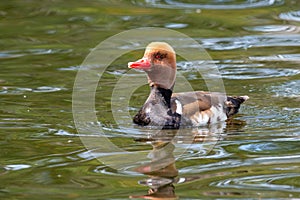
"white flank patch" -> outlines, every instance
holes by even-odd
[[[217,123],[215,122],[225,121],[227,118],[226,114],[223,110],[222,108],[218,108],[220,109],[216,108],[218,107],[212,106],[210,110],[211,110],[212,114],[211,121],[211,123]]]
[[[182,107],[181,103],[177,100],[175,100],[176,106],[176,113],[180,114],[181,116],[182,114]]]
[[[207,125],[207,124],[209,120],[209,116],[205,113],[198,113],[192,116],[194,117],[191,119],[193,126],[203,126]]]
[[[196,126],[204,126],[208,124],[208,122],[212,124],[222,121],[225,121],[227,118],[226,114],[221,106],[219,107],[212,106],[210,109],[210,112],[206,112],[204,111],[200,113],[195,114],[191,120],[193,125]]]
[[[199,123],[203,124],[207,124],[210,119],[209,115],[207,114],[203,114],[202,117],[203,115],[202,120],[203,121]],[[201,117],[201,114],[200,115]]]

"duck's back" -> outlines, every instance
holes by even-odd
[[[247,96],[235,97],[231,97],[221,93],[213,93],[200,91],[196,91],[196,92],[176,93],[172,95],[171,107],[172,111],[181,114],[181,126],[201,126],[222,121],[225,121],[229,117],[237,113],[241,103],[242,103],[249,98]]]

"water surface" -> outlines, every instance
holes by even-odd
[[[298,1],[289,0],[223,1],[201,0],[203,1],[173,0],[157,1],[135,0],[133,1],[46,2],[20,1],[4,1],[0,3],[0,22],[1,26],[0,41],[0,142],[1,146],[0,161],[0,199],[118,199],[156,197],[165,197],[187,199],[199,199],[300,198],[300,110],[299,106],[300,98],[300,37],[299,33],[300,5]],[[97,117],[110,141],[126,151],[146,155],[144,160],[128,164],[117,170],[102,163],[91,155],[104,156],[85,148],[79,137],[84,137],[95,139],[100,136],[92,132],[87,135],[80,136],[74,125],[72,111],[72,92],[76,74],[81,64],[90,51],[100,42],[122,31],[146,26],[167,28],[179,31],[188,35],[197,41],[205,48],[212,58],[210,62],[201,60],[192,63],[179,59],[178,72],[186,77],[194,89],[201,90],[206,89],[205,83],[197,71],[198,63],[206,62],[215,64],[221,72],[227,94],[232,95],[249,95],[250,99],[242,108],[231,124],[220,124],[216,126],[182,130],[174,139],[176,132],[170,131],[163,132],[144,129],[128,124],[129,118],[118,124],[114,121],[110,102],[113,88],[116,83],[127,71],[127,62],[135,60],[141,56],[142,51],[122,56],[108,67],[103,75],[96,93],[96,105]],[[146,85],[134,92],[128,110],[133,115],[143,103],[149,93]],[[125,163],[121,154],[110,155],[116,162]],[[133,79],[139,77],[141,73],[132,74]],[[152,174],[147,172],[148,168],[156,169]],[[188,146],[192,138],[195,142]],[[161,162],[165,168],[160,170]]]

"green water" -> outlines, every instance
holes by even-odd
[[[151,187],[158,191],[151,195],[158,198],[203,199],[227,199],[300,198],[300,106],[300,2],[295,0],[217,1],[210,0],[194,1],[175,0],[157,1],[136,0],[130,1],[61,1],[1,1],[0,6],[0,192],[0,199],[126,199],[132,197],[146,198]],[[95,139],[100,136],[93,132],[80,136],[75,126],[72,111],[72,95],[75,78],[81,64],[94,47],[102,41],[123,31],[142,27],[168,28],[185,34],[196,40],[206,49],[222,75],[226,93],[232,95],[250,95],[250,100],[244,104],[232,124],[228,125],[221,124],[217,132],[205,127],[194,130],[183,130],[183,135],[172,145],[169,141],[173,132],[157,132],[140,128],[128,123],[129,117],[119,126],[114,120],[111,105],[111,96],[115,84],[127,71],[127,62],[135,60],[142,56],[142,51],[136,51],[123,56],[111,64],[103,74],[96,92],[95,106],[98,122],[105,131],[109,140],[122,149],[131,152],[148,154],[154,156],[143,161],[130,163],[122,153],[111,155],[114,163],[119,163],[121,167],[117,169],[102,164],[101,151],[94,155],[82,142],[82,138]],[[162,138],[163,145],[170,144],[166,152],[162,151],[170,161],[165,169],[149,176],[143,172],[142,164],[147,165],[161,148],[158,144],[151,143],[150,139]],[[190,69],[187,62],[179,59],[178,72],[184,75],[195,90],[207,89],[197,71]],[[128,109],[131,115],[136,112],[148,95],[148,88],[145,84],[134,92]],[[186,136],[197,134],[194,144],[185,147]],[[142,73],[132,74],[133,82]]]

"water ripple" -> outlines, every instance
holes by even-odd
[[[25,164],[10,164],[12,165],[8,165],[4,166],[4,169],[10,171],[15,171],[29,168],[32,166]]]
[[[233,66],[222,66],[220,70],[221,73],[223,78],[230,79],[240,79],[238,80],[247,79],[256,79],[265,78],[284,77],[293,76],[299,74],[300,74],[300,70],[293,69],[275,68],[277,69],[265,68],[255,68],[239,67],[237,68]]]
[[[298,155],[290,155],[288,156],[278,156],[268,157],[270,156],[265,157],[253,158],[241,160],[235,159],[230,159],[224,160],[217,162],[212,163],[195,165],[186,167],[184,167],[179,170],[181,175],[186,174],[184,175],[193,174],[199,174],[203,173],[208,174],[216,172],[214,171],[230,172],[234,169],[234,170],[246,168],[257,167],[258,169],[262,167],[266,169],[268,165],[273,167],[269,170],[274,170],[275,165],[277,166],[277,170],[282,172],[285,168],[281,166],[285,166],[289,165],[293,170],[295,168],[291,166],[299,166],[299,160],[300,156]]]
[[[300,46],[300,35],[298,34],[283,35],[277,34],[279,35],[251,35],[240,37],[215,38],[201,39],[199,39],[205,49],[206,48],[213,50],[230,50],[239,49],[241,48],[246,49],[256,47],[268,47],[289,46],[293,47],[298,46]]]
[[[212,147],[208,146],[211,144],[207,144],[207,143],[203,145],[204,144],[195,143],[194,145],[190,145],[190,147],[188,148],[186,153],[180,156],[180,160],[196,160],[200,158],[207,159],[219,159],[228,157],[233,154],[227,152],[221,147],[214,147],[212,143],[211,145]]]
[[[118,170],[111,168],[107,166],[98,166],[94,169],[91,170],[95,173],[99,173],[109,175],[113,175],[117,176],[115,175],[122,176],[141,176],[143,175],[137,172],[133,172],[135,171],[125,169],[123,170]],[[134,165],[129,167],[127,168],[134,168],[138,166]]]
[[[179,71],[184,73],[194,71],[201,69],[206,69],[208,72],[200,72],[207,76],[214,78],[217,74],[212,73],[213,70],[208,70],[211,68],[213,69],[217,66],[223,78],[230,79],[240,79],[244,80],[251,79],[270,78],[279,77],[285,77],[292,76],[300,74],[300,70],[296,69],[280,68],[268,68],[262,63],[246,63],[242,60],[226,60],[218,61],[189,61],[179,62],[178,67]],[[280,58],[284,60],[297,60],[297,54],[291,55],[284,55]],[[250,60],[256,60],[260,61],[267,60],[267,57],[250,57]],[[198,79],[195,77],[191,79]]]
[[[281,13],[279,16],[279,18],[284,20],[293,21],[300,21],[300,11],[289,11],[291,12]]]
[[[299,62],[300,60],[300,54],[278,54],[280,55],[263,56],[250,56],[249,58],[250,60],[259,61],[284,61],[295,62]]]
[[[300,27],[292,25],[261,25],[263,26],[246,27],[244,27],[245,30],[250,31],[262,32],[269,33],[277,32],[282,33],[296,33],[300,32]]]
[[[293,141],[288,141],[284,139],[283,141],[282,138],[277,138],[271,141],[263,141],[255,142],[251,141],[251,143],[245,144],[240,145],[238,148],[240,150],[245,151],[256,154],[267,154],[276,153],[276,155],[283,155],[287,153],[293,154],[291,153],[293,152],[297,153],[298,151],[299,153],[300,147],[297,143],[296,139]]]
[[[64,90],[66,90],[66,88],[56,87],[44,86],[40,86],[42,87],[38,87],[32,91],[35,92],[42,93],[47,92],[54,92]]]
[[[39,55],[57,54],[69,53],[72,52],[72,49],[28,49],[26,50],[19,50],[1,51],[0,54],[0,59],[9,58],[14,58],[26,56]]]
[[[294,76],[300,74],[300,69],[278,68],[268,68],[262,63],[248,63],[243,60],[224,60],[204,61],[198,60],[200,61],[186,61],[178,62],[178,71],[183,73],[190,72],[196,72],[200,70],[202,75],[205,74],[206,77],[211,77],[213,78],[219,74],[213,74],[215,67],[218,67],[218,69],[221,74],[222,78],[231,79],[240,79],[244,80],[251,79],[270,78],[279,77],[287,77]],[[300,61],[300,54],[282,54],[284,55],[270,56],[253,56],[249,57],[250,60],[257,61],[291,61],[296,62]],[[197,79],[198,77],[193,74],[195,77],[189,76],[190,79]],[[205,69],[207,71],[202,71]]]
[[[0,89],[0,94],[22,94],[26,92],[32,92],[32,89],[30,88],[13,87],[8,87],[4,86],[1,88]]]
[[[58,154],[50,154],[45,156],[37,157],[33,158],[34,165],[37,166],[41,167],[50,168],[66,166],[71,165],[77,162],[85,162],[94,159],[94,157],[88,153],[89,152],[84,149],[78,150],[70,152]]]
[[[58,70],[63,71],[78,71],[80,68],[80,66],[70,66],[68,67],[58,68]]]
[[[258,189],[260,190],[265,188],[266,189],[280,191],[278,190],[283,191],[300,192],[300,188],[292,185],[285,184],[283,183],[288,182],[287,179],[291,181],[296,183],[298,178],[299,181],[300,175],[296,173],[283,173],[281,174],[270,174],[251,176],[234,178],[213,182],[209,185],[226,188],[237,188],[241,189],[243,188],[250,189],[248,188],[254,189]]]
[[[30,119],[22,118],[10,117],[12,118],[7,117],[5,118],[0,118],[0,128],[3,129],[15,129],[13,130],[20,129],[26,129],[30,127],[31,128],[35,127],[36,128],[42,127],[44,125],[38,125],[34,124],[34,122]]]
[[[183,0],[146,0],[141,2],[141,4],[144,4],[156,7],[162,8],[183,9],[181,8],[190,9],[244,9],[262,7],[277,5],[282,5],[284,2],[284,0],[254,0],[250,1],[246,0],[242,1],[235,0],[229,1],[214,1],[212,0],[208,2],[207,1],[203,1],[198,3],[190,3]]]
[[[4,87],[0,88],[0,94],[23,94],[27,92],[45,93],[51,92],[55,92],[64,90],[68,90],[66,88],[60,87],[42,86],[38,87],[34,89],[30,88],[13,87],[9,87],[3,86]],[[26,98],[26,96],[23,97]]]
[[[253,143],[249,144],[241,145],[239,148],[240,150],[252,152],[268,152],[278,150],[280,149],[280,147],[274,143],[256,143],[252,144]]]
[[[276,86],[272,86],[271,88],[271,92],[275,93],[275,96],[283,97],[296,98],[300,98],[300,89],[299,84],[300,86],[300,80],[296,80],[288,82],[287,82],[281,85]]]
[[[167,23],[166,25],[165,23],[165,28],[176,29],[185,28],[189,25],[188,24],[180,23]]]

